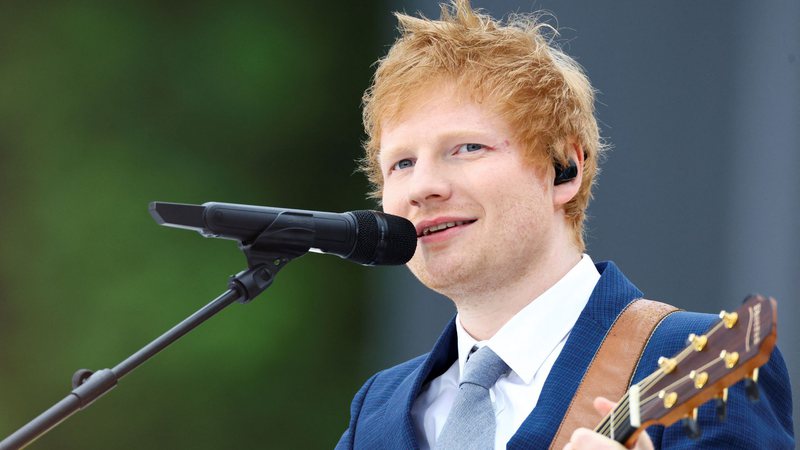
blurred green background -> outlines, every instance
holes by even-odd
[[[196,233],[157,226],[146,210],[152,200],[194,203],[222,201],[335,211],[374,207],[364,196],[367,181],[353,170],[360,153],[360,97],[382,48],[371,4],[339,2],[330,9],[313,2],[226,2],[224,6],[206,2],[61,2],[2,2],[0,11],[0,235],[0,437],[4,437],[68,394],[71,374],[77,369],[111,367],[225,290],[228,276],[246,267],[234,241],[204,240]],[[351,349],[363,344],[363,280],[369,269],[328,257],[308,256],[283,269],[272,288],[250,305],[233,305],[122,380],[116,389],[39,440],[31,448],[331,448],[347,425],[350,398],[370,372]]]

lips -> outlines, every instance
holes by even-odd
[[[422,221],[416,226],[417,234],[419,238],[430,235],[452,228],[473,223],[478,219],[452,218],[438,218],[433,220]]]

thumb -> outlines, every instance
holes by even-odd
[[[596,397],[593,402],[593,406],[601,415],[606,416],[615,407],[616,403],[604,397]],[[644,450],[653,450],[654,446],[648,434],[643,431],[639,436],[634,448]]]
[[[594,408],[603,416],[607,415],[613,408],[617,404],[606,398],[602,397],[596,397],[593,402]]]

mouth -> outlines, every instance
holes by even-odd
[[[431,235],[437,233],[439,233],[448,229],[460,226],[467,225],[471,224],[477,221],[477,219],[471,219],[469,220],[463,220],[443,221],[436,223],[420,224],[424,226],[418,228],[418,238]]]

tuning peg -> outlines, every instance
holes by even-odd
[[[677,360],[674,358],[668,358],[661,356],[658,360],[658,364],[659,366],[665,374],[668,374],[675,370],[677,366]]]
[[[750,377],[744,379],[744,391],[747,395],[747,397],[750,401],[754,403],[758,401],[760,395],[758,388],[758,367],[756,367],[750,375]]]
[[[694,387],[697,389],[702,389],[708,381],[709,377],[708,373],[704,371],[699,373],[695,370],[692,370],[689,375],[689,377],[694,383]]]
[[[697,335],[693,333],[688,335],[687,344],[691,344],[695,351],[702,351],[705,347],[709,338],[705,335]]]
[[[729,352],[725,350],[722,350],[719,356],[724,362],[726,368],[731,369],[735,367],[739,360],[739,352]]]
[[[699,426],[697,422],[697,416],[698,412],[696,407],[692,411],[691,415],[687,416],[682,419],[682,423],[683,429],[686,434],[690,439],[697,440],[701,435],[701,431]]]
[[[721,422],[725,422],[727,418],[727,402],[728,388],[725,388],[720,395],[715,398],[715,408],[717,420]]]
[[[744,386],[746,394],[748,398],[751,402],[755,402],[759,401],[760,395],[759,389],[757,384],[758,376],[758,368],[755,368],[749,377],[744,379]]]
[[[744,386],[747,397],[750,401],[754,403],[758,401],[760,397],[760,395],[757,383],[750,379],[745,377],[744,382]]]
[[[719,316],[723,323],[725,327],[729,329],[733,327],[737,323],[738,319],[738,313],[734,311],[729,313],[723,309],[719,314]]]

